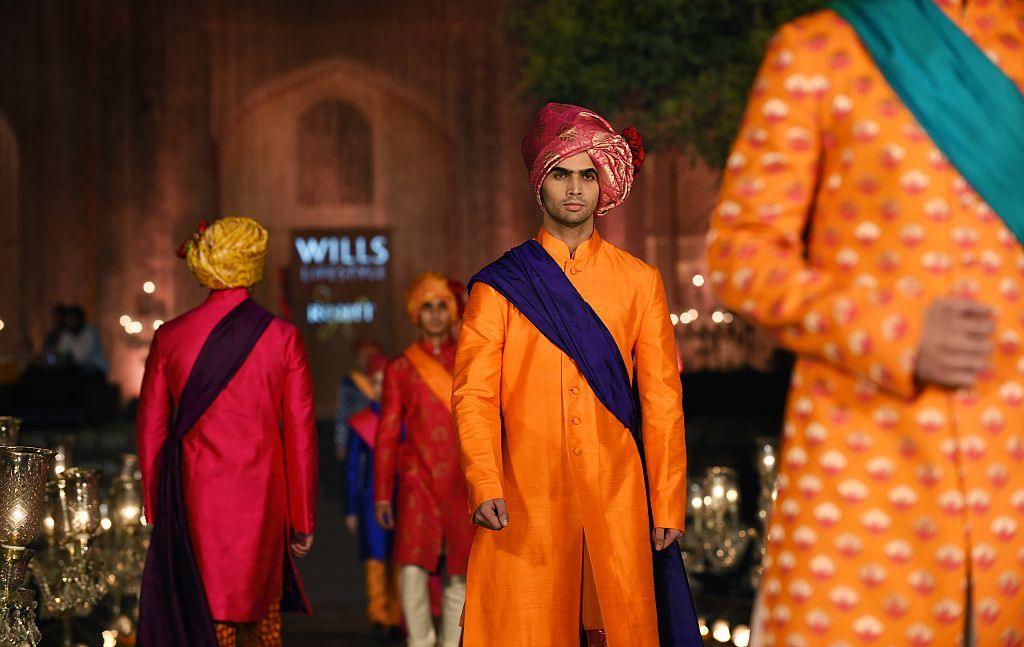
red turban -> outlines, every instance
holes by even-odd
[[[567,104],[549,103],[541,110],[522,143],[522,153],[538,203],[543,207],[541,187],[548,174],[560,161],[584,151],[588,153],[598,172],[600,192],[595,215],[600,217],[624,201],[630,191],[635,174],[643,163],[644,153],[641,138],[635,128],[629,127],[619,135],[603,117],[584,108]]]
[[[385,369],[389,361],[387,356],[378,352],[367,359],[366,366],[366,370],[367,374],[372,375]]]

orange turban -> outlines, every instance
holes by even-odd
[[[442,275],[432,272],[426,272],[418,277],[413,283],[407,294],[406,305],[408,315],[414,324],[419,324],[420,312],[424,304],[437,299],[443,299],[452,315],[453,321],[458,320],[461,314],[458,305],[458,300],[452,288],[452,282]]]

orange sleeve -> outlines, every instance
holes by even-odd
[[[718,204],[711,225],[708,254],[712,285],[722,302],[776,334],[781,344],[797,353],[815,355],[869,379],[896,394],[909,398],[914,394],[913,353],[920,335],[921,315],[905,305],[897,293],[857,283],[809,263],[805,255],[804,234],[820,188],[824,125],[831,117],[830,106],[844,98],[825,92],[800,91],[809,84],[827,88],[831,80],[826,55],[807,44],[813,35],[803,20],[782,27],[771,43],[749,99],[746,116],[724,172]],[[887,341],[886,330],[900,329],[900,342]]]
[[[479,282],[473,286],[463,321],[455,363],[452,405],[463,467],[469,491],[472,510],[476,510],[485,500],[503,498],[502,479],[501,438],[502,431],[500,390],[506,319],[508,307],[507,301],[488,285]]]
[[[642,314],[639,334],[635,347],[636,375],[643,417],[642,431],[649,490],[655,527],[684,529],[686,502],[686,460],[685,435],[682,405],[682,388],[678,368],[673,327],[671,323],[663,282],[658,271],[652,268],[651,291],[646,310]]]
[[[153,339],[147,360],[141,389],[136,422],[136,438],[143,483],[145,513],[150,526],[155,522],[157,513],[155,504],[158,497],[159,470],[162,460],[164,444],[169,433],[170,420],[174,405],[165,372],[165,363],[159,345],[161,336],[158,330]]]

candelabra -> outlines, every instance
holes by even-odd
[[[134,455],[124,455],[121,472],[110,487],[107,505],[107,522],[103,525],[110,528],[99,538],[98,546],[108,567],[108,580],[111,586],[113,606],[113,620],[105,635],[124,636],[133,634],[137,620],[137,604],[140,591],[142,571],[149,542],[148,528],[142,515],[143,503],[142,489],[138,474],[138,458]]]
[[[100,527],[98,475],[95,471],[77,468],[68,468],[47,487],[49,502],[46,524],[52,544],[42,551],[32,563],[32,572],[40,590],[43,616],[62,619],[64,626],[64,645],[71,645],[73,617],[86,617],[106,594],[109,588],[104,566],[92,546],[92,542]]]
[[[750,577],[751,587],[756,589],[760,582],[763,571],[763,561],[766,545],[766,539],[769,527],[772,507],[776,497],[777,453],[775,441],[769,438],[759,438],[756,464],[760,488],[758,500],[758,520],[760,532],[756,541],[755,552],[759,556],[751,568]]]
[[[163,324],[163,320],[165,308],[163,300],[156,296],[157,286],[153,281],[146,281],[142,286],[142,292],[136,297],[134,310],[138,313],[138,320],[135,315],[126,313],[119,318],[119,322],[125,333],[128,344],[138,347],[147,347],[151,341],[153,333]]]
[[[703,555],[709,571],[714,574],[726,573],[738,567],[750,544],[752,533],[741,521],[739,513],[739,490],[735,471],[727,467],[713,466],[706,471],[701,487],[703,498],[700,505],[698,534],[701,541]]]
[[[5,647],[33,647],[39,643],[41,636],[35,624],[36,603],[31,593],[24,586],[33,552],[27,548],[40,532],[44,511],[44,494],[54,452],[47,449],[3,445],[0,449],[0,543],[2,554],[0,565],[0,646]]]
[[[0,416],[0,446],[17,446],[18,439],[22,422],[21,418],[6,416]]]
[[[60,478],[64,471],[73,465],[73,453],[76,437],[72,435],[62,435],[56,437],[55,441],[51,444],[55,454],[52,463],[53,464],[51,478]]]
[[[687,530],[681,541],[682,555],[687,574],[691,576],[704,573],[707,567],[704,559],[702,542],[703,524],[702,512],[704,495],[700,482],[688,480],[687,490],[688,496]]]

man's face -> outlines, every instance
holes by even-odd
[[[559,162],[549,173],[542,184],[541,193],[544,209],[550,217],[560,224],[567,226],[575,226],[587,221],[593,214],[598,203],[599,191],[598,174],[588,153],[582,152]]]
[[[447,302],[443,299],[435,299],[424,303],[420,311],[420,327],[422,332],[429,336],[436,337],[449,334],[452,324],[452,313],[449,308]]]
[[[369,376],[370,378],[373,391],[375,398],[379,400],[381,396],[384,378],[384,371],[382,370],[374,373]]]

